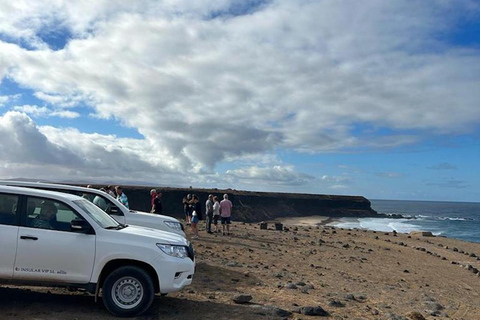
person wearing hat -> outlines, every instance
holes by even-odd
[[[214,195],[210,194],[206,202],[206,227],[207,233],[212,234],[211,228],[213,219],[213,196]]]

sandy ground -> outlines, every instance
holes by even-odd
[[[197,270],[193,284],[180,292],[155,299],[153,307],[139,319],[313,319],[317,317],[296,313],[282,315],[281,310],[292,312],[301,307],[322,307],[329,315],[329,319],[440,319],[480,319],[480,278],[472,268],[480,268],[480,244],[469,243],[440,237],[423,237],[358,230],[346,230],[308,223],[301,221],[288,221],[288,231],[274,231],[271,223],[268,230],[261,230],[257,224],[235,223],[232,236],[209,235],[202,231],[199,239],[193,240],[197,256]],[[0,319],[113,319],[100,302],[95,303],[93,297],[80,292],[69,292],[63,289],[0,286]],[[248,304],[236,304],[231,299],[238,294],[251,295],[253,299]]]

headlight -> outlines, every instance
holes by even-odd
[[[173,229],[178,231],[182,231],[182,224],[178,222],[168,221],[164,221],[165,224],[169,227]]]
[[[183,246],[172,245],[162,244],[157,244],[157,247],[161,249],[164,253],[173,257],[182,258],[182,259],[188,257],[187,247]]]

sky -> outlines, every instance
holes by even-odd
[[[0,0],[0,179],[20,178],[91,183],[108,183],[326,194],[361,195],[371,199],[389,199],[480,202],[480,1],[476,0],[278,0],[222,0],[54,1]]]

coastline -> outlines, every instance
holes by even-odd
[[[275,220],[284,224],[284,225],[303,226],[311,226],[309,227],[317,226],[325,226],[340,222],[340,217],[317,216],[307,216],[303,217],[291,217],[279,218]]]
[[[270,319],[275,320],[313,319],[308,312],[321,309],[328,313],[331,319],[462,319],[467,320],[480,319],[478,300],[480,293],[480,244],[448,238],[335,228],[321,224],[338,220],[334,218],[316,216],[281,219],[288,227],[297,223],[310,224],[278,231],[271,228],[263,231],[257,223],[234,222],[231,226],[232,235],[206,234],[204,223],[199,224],[200,237],[192,240],[197,261],[197,268],[192,285],[179,292],[172,293],[165,297],[156,297],[152,309],[142,319],[159,318],[173,320],[193,319],[244,320]],[[0,313],[5,320],[25,319],[34,320],[40,316],[51,319],[106,320],[112,318],[102,307],[93,303],[93,297],[86,297],[83,292],[72,292],[59,288],[10,287],[5,285],[0,287]],[[252,300],[242,304],[235,301],[238,295]],[[192,232],[188,227],[186,233],[191,240]]]

